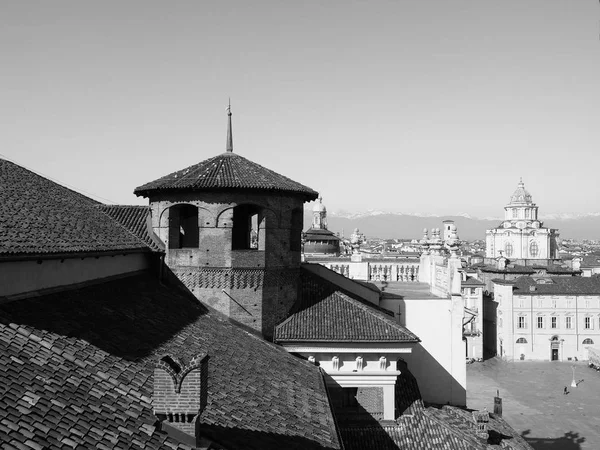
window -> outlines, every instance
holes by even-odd
[[[556,299],[552,299],[552,308],[556,308],[557,306],[557,301]]]
[[[572,325],[572,318],[569,316],[568,315],[565,319],[565,327],[568,329],[570,329]]]
[[[538,316],[537,319],[537,328],[539,329],[544,327],[544,318],[542,316]]]
[[[556,329],[557,327],[557,317],[551,317],[551,328]]]
[[[524,308],[525,307],[524,302],[524,298],[520,297],[522,298],[519,298],[519,306],[520,308]]]
[[[524,316],[519,316],[518,318],[517,327],[521,329],[527,328],[526,317]]]
[[[584,320],[584,328],[586,329],[590,329],[592,328],[592,324],[591,317],[585,317]]]
[[[504,319],[500,318],[498,320],[498,325],[501,329],[503,326],[503,320]]]
[[[301,208],[297,208],[292,210],[291,216],[290,239],[290,251],[301,251],[302,236],[303,218],[303,212]]]
[[[187,204],[175,205],[169,208],[169,240],[168,245],[170,249],[194,248],[198,248],[199,240],[198,207]]]
[[[234,208],[233,213],[232,242],[232,250],[249,249],[258,249],[259,247],[259,208],[252,205],[239,205]],[[260,243],[262,247],[265,243]]]
[[[566,304],[567,302],[567,308],[571,308],[572,306],[572,300],[568,298]]]
[[[509,241],[505,243],[505,249],[506,257],[508,258],[512,256],[513,252],[513,246],[511,242]]]
[[[585,308],[589,308],[590,306],[590,301],[589,299],[585,299]]]
[[[536,241],[532,241],[530,244],[530,256],[534,258],[536,258],[539,254],[539,247],[537,242]]]
[[[587,338],[581,343],[584,345],[593,345],[594,343],[592,339],[588,338]]]
[[[527,342],[528,341],[524,338],[518,338],[516,342],[518,344],[526,344]]]

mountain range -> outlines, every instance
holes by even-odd
[[[361,213],[352,213],[344,211],[328,212],[327,218],[329,230],[348,237],[352,234],[353,230],[357,228],[368,237],[408,239],[420,239],[423,234],[423,229],[442,228],[442,220],[454,220],[458,230],[458,234],[461,239],[468,240],[485,239],[485,231],[498,226],[503,218],[476,218],[465,213],[456,215],[441,216],[430,214],[419,214],[393,213],[382,211],[369,211]],[[588,214],[550,214],[539,217],[545,227],[558,229],[558,233],[562,239],[589,240],[600,239],[600,213]],[[306,209],[304,216],[304,229],[308,229],[312,221],[312,210]]]

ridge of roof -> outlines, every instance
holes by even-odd
[[[302,195],[306,201],[316,200],[318,193],[312,189],[249,160],[233,152],[225,152],[184,169],[174,172],[135,188],[134,195],[148,197],[151,193],[176,190],[205,190],[238,189],[283,192],[296,195]]]

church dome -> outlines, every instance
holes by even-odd
[[[313,208],[313,212],[326,212],[326,208],[324,204],[322,202],[322,197],[320,196],[319,195],[318,202],[316,202]]]
[[[511,197],[510,203],[513,204],[517,203],[520,204],[525,203],[529,204],[532,203],[532,197],[530,193],[524,188],[524,184],[521,178],[516,190],[514,192]]]

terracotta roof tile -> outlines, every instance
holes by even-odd
[[[600,277],[596,276],[588,277],[580,277],[575,276],[571,277],[550,277],[542,278],[539,282],[533,277],[521,277],[513,281],[514,286],[513,295],[600,295]],[[535,290],[530,289],[535,287]]]
[[[147,246],[116,222],[99,211],[97,207],[98,202],[49,180],[11,162],[0,159],[0,257],[28,256],[82,252],[95,252],[132,250],[137,251],[147,250]]]
[[[234,153],[226,152],[179,171],[170,174],[138,187],[134,191],[135,195],[148,197],[152,193],[168,190],[206,190],[235,189],[277,191],[300,195],[304,196],[306,201],[315,200],[318,196],[317,192],[305,186]]]
[[[291,341],[325,341],[332,342],[336,341],[371,342],[418,342],[418,337],[395,321],[392,313],[369,303],[349,296],[339,291],[335,286],[323,279],[303,269],[301,277],[302,289],[302,298],[296,311],[287,319],[275,328],[275,338],[276,342]]]
[[[209,352],[208,404],[200,417],[203,434],[229,449],[311,449],[340,447],[322,376],[318,368],[289,354],[283,349],[237,327],[220,314],[209,311],[187,293],[163,286],[147,273],[68,291],[0,304],[0,441],[12,444],[28,439],[51,450],[73,445],[88,446],[93,442],[104,448],[185,448],[155,429],[156,418],[152,411],[153,369],[160,355],[171,354],[185,360],[200,352]]]
[[[148,221],[150,212],[149,206],[129,205],[99,205],[98,208],[106,214],[117,221],[145,243],[154,251],[164,251],[164,244],[152,232]]]

